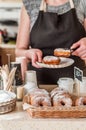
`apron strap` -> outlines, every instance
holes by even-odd
[[[42,0],[41,3],[40,7],[40,11],[42,11],[46,12],[46,4],[45,0]],[[74,5],[73,0],[69,0],[70,4],[70,7],[73,8],[74,8]]]
[[[45,0],[42,0],[40,7],[40,11],[42,11],[46,12],[46,4]]]
[[[69,0],[70,4],[70,7],[73,8],[74,8],[74,5],[73,0]]]

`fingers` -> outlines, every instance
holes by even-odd
[[[80,46],[79,48],[77,48],[74,52],[73,50],[72,55],[79,56],[80,56],[80,53],[82,49],[81,48]]]
[[[74,51],[73,52],[77,50],[80,46],[80,42],[76,42],[78,43],[74,43],[71,47],[70,49]]]
[[[73,50],[71,49],[75,49],[79,47],[80,46],[80,42],[76,42],[78,43],[74,43],[71,47],[70,49]]]
[[[80,57],[82,58],[80,59],[86,60],[86,51],[84,51]]]
[[[40,66],[38,66],[36,62],[38,62],[38,57],[36,53],[32,58],[32,66],[37,67],[35,68],[40,68]]]
[[[84,55],[86,55],[86,50],[81,51],[79,53],[79,57],[83,58]]]
[[[42,62],[42,52],[40,51],[41,52],[37,52],[38,62]]]
[[[40,50],[36,50],[35,53],[33,53],[31,60],[32,58],[32,66],[37,67],[35,68],[40,68],[39,64],[38,66],[36,62],[42,62],[42,52]]]
[[[86,59],[86,38],[82,38],[82,39],[72,45],[71,48],[73,50],[72,55],[78,56],[82,59]]]
[[[70,49],[72,50],[72,55],[74,55],[78,56],[79,53],[81,48],[80,47],[80,42],[76,42],[78,43],[74,43],[71,47]]]

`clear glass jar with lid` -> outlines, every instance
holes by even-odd
[[[59,78],[59,81],[58,79],[57,83],[60,88],[62,88],[70,93],[73,93],[74,80],[71,78],[65,77],[61,77],[63,78]]]

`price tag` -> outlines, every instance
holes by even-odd
[[[74,78],[75,78],[82,82],[83,75],[83,71],[76,67],[74,67]]]

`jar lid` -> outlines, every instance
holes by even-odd
[[[59,81],[58,79],[57,84],[64,83],[62,84],[69,83],[74,83],[73,79],[68,77],[61,77],[63,78],[59,78]]]

